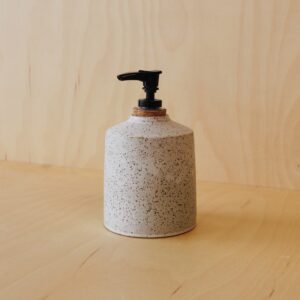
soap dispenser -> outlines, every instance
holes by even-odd
[[[121,81],[134,80],[141,81],[146,95],[145,99],[140,99],[129,119],[108,129],[105,138],[104,187],[104,226],[112,232],[127,236],[151,238],[178,235],[192,230],[196,224],[196,195],[194,142],[193,131],[187,127],[172,121],[166,113],[166,109],[162,107],[162,101],[155,98],[155,93],[158,89],[159,78],[161,71],[141,71],[121,74],[116,77]]]

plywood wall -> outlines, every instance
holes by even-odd
[[[300,188],[300,0],[281,1],[241,0],[168,0],[42,0],[0,0],[0,159],[15,160],[77,167],[103,168],[103,155],[104,133],[106,128],[127,118],[136,102],[143,94],[139,83],[124,83],[116,81],[116,73],[140,69],[163,69],[159,94],[172,118],[195,129],[198,179],[277,187]]]

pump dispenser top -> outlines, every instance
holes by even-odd
[[[142,81],[143,83],[143,90],[144,88],[146,94],[146,98],[144,99],[139,99],[138,104],[139,108],[147,110],[148,109],[154,110],[156,109],[160,109],[162,105],[162,101],[158,99],[155,99],[155,93],[158,89],[159,77],[159,75],[163,72],[159,70],[148,71],[142,70],[137,71],[139,72],[134,72],[124,73],[117,76],[118,79],[122,81],[131,80],[135,80]]]

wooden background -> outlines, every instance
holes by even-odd
[[[159,95],[172,118],[195,129],[198,179],[275,187],[300,188],[300,0],[266,0],[190,0],[186,1],[166,0],[106,0],[0,0],[0,159],[102,169],[103,159],[104,133],[107,127],[126,119],[138,99],[143,94],[140,83],[123,83],[117,81],[116,74],[126,71],[142,69],[163,69]]]

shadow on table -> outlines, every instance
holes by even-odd
[[[225,243],[243,243],[248,242],[259,243],[268,241],[274,243],[281,242],[285,235],[291,228],[293,226],[298,226],[299,222],[289,216],[280,215],[276,216],[261,213],[257,215],[253,213],[248,215],[244,213],[224,212],[223,213],[219,210],[218,212],[200,212],[197,216],[197,225],[195,229],[179,237],[183,239],[195,242],[195,238],[198,242]]]

